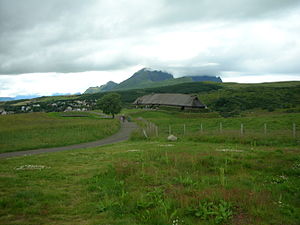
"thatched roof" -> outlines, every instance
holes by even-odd
[[[205,108],[206,106],[200,102],[200,101],[196,95],[178,94],[149,94],[151,95],[146,95],[138,98],[134,101],[133,105],[156,105],[177,106],[184,107],[197,108]]]

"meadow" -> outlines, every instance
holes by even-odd
[[[119,130],[119,124],[118,120],[102,119],[97,115],[86,113],[68,112],[70,113],[39,113],[17,114],[1,116],[0,119],[0,153],[7,152],[24,150],[50,147],[63,146],[98,140],[111,135]]]
[[[151,141],[130,141],[119,144],[89,149],[14,158],[1,160],[0,169],[0,189],[1,193],[0,208],[0,218],[1,224],[62,224],[89,224],[93,225],[102,224],[136,225],[141,224],[165,225],[182,224],[269,224],[298,224],[300,217],[300,162],[299,149],[291,147],[252,147],[248,145],[192,142],[188,141],[172,143],[164,141]]]
[[[292,123],[298,124],[300,114],[271,113],[267,112],[247,113],[243,117],[229,118],[221,118],[215,113],[203,114],[159,111],[126,110],[122,111],[135,120],[150,135],[147,139],[139,129],[132,135],[131,139],[125,142],[106,146],[86,149],[5,159],[1,159],[0,170],[0,224],[60,224],[64,225],[83,224],[140,225],[144,224],[159,225],[229,224],[240,225],[259,224],[263,225],[300,224],[300,160],[298,134],[293,138],[290,127]],[[256,144],[244,142],[241,136],[233,140],[226,138],[227,130],[239,130],[240,122],[245,125],[245,137],[251,128],[254,133],[262,133],[260,142]],[[166,141],[170,127],[180,139],[174,143]],[[79,121],[84,118],[63,118],[62,121],[75,120]],[[264,123],[268,124],[267,129],[272,135],[264,134]],[[292,139],[287,140],[281,139],[284,132]],[[48,118],[57,120],[57,114],[49,114]],[[221,134],[219,129],[220,121],[224,126]],[[26,124],[25,113],[20,121]],[[203,133],[199,132],[201,122],[203,126]],[[158,136],[153,128],[157,126],[159,132]],[[186,124],[186,130],[184,134],[182,123]],[[280,130],[279,136],[273,135]],[[210,135],[204,134],[207,129]],[[212,139],[206,139],[211,135]]]

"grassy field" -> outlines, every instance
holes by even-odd
[[[300,113],[254,112],[243,113],[245,115],[240,117],[224,118],[220,117],[218,113],[190,113],[163,111],[152,111],[154,110],[144,111],[142,111],[133,113],[133,118],[142,118],[154,124],[159,129],[155,130],[153,126],[149,128],[149,124],[139,123],[146,128],[146,132],[154,139],[159,139],[166,136],[170,133],[175,135],[184,140],[192,140],[210,142],[216,143],[217,142],[239,143],[243,144],[276,146],[280,145],[291,146],[299,146],[299,142],[300,134],[299,130],[300,124]],[[293,126],[295,126],[295,133],[293,130]],[[157,138],[157,133],[159,137]]]
[[[119,124],[118,120],[104,119],[100,119],[99,116],[85,113],[78,114],[74,113],[36,113],[20,114],[1,116],[0,119],[0,153],[5,152],[33,149],[48,147],[62,146],[86,142],[97,140],[113,134],[119,129]],[[87,116],[85,117],[75,117],[78,116]],[[71,116],[69,117],[62,117],[64,116]]]
[[[202,143],[196,142],[177,142],[129,141],[120,144],[97,148],[7,159],[1,160],[0,169],[0,218],[1,224],[45,224],[49,225],[54,224],[66,225],[77,224],[89,224],[93,225],[104,224],[124,225],[147,224],[159,225],[174,224],[266,224],[282,224],[297,225],[300,219],[300,162],[299,149],[290,147],[252,147],[247,145]]]
[[[198,225],[226,224],[241,225],[298,225],[300,220],[300,163],[299,134],[294,138],[291,134],[291,123],[299,124],[299,114],[269,113],[265,112],[247,113],[242,117],[221,119],[216,113],[203,114],[156,111],[126,110],[122,112],[131,115],[149,134],[150,138],[145,139],[139,130],[133,135],[129,141],[117,144],[87,149],[20,157],[0,160],[0,224],[14,225],[51,224],[70,225],[76,224],[89,225],[109,224],[114,225]],[[31,114],[44,118],[65,121],[109,121],[92,118],[60,118],[58,114]],[[169,124],[179,139],[176,143],[166,141]],[[245,131],[243,136],[235,134],[236,139],[230,139],[230,132],[240,128],[240,123],[244,123]],[[256,144],[246,142],[246,136],[251,141],[250,130],[259,135]],[[32,116],[25,114],[30,118],[13,118],[21,124],[32,123]],[[159,129],[159,137],[154,133],[150,135],[155,123]],[[267,130],[270,134],[264,134],[264,123],[267,123]],[[184,135],[182,124],[186,124],[186,132]],[[219,122],[222,122],[222,134],[219,129]],[[201,122],[203,126],[203,133],[199,132]]]

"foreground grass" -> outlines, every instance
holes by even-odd
[[[74,113],[29,113],[27,114],[20,114],[1,116],[0,119],[0,153],[5,152],[51,147],[62,146],[86,142],[97,140],[113,134],[119,129],[119,123],[117,120],[105,119],[100,119],[99,116],[95,115],[81,113],[79,114],[87,117],[61,117],[63,116],[79,116]]]
[[[128,224],[163,224],[275,224],[297,224],[300,220],[300,157],[298,148],[270,147],[252,147],[248,145],[202,143],[196,142],[181,141],[174,143],[166,142],[140,141],[130,142],[89,149],[7,159],[1,160],[0,169],[0,218],[1,224]]]

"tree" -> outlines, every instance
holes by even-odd
[[[115,115],[115,114],[119,113],[121,110],[122,109],[121,104],[121,97],[119,94],[115,93],[111,93],[104,96],[100,99],[98,100],[97,104],[98,108],[99,108],[106,114],[111,114],[114,119]]]

